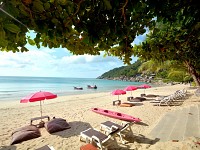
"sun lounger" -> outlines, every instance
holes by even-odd
[[[167,105],[167,106],[171,105],[175,105],[176,102],[181,102],[183,98],[184,99],[185,98],[187,94],[186,95],[187,91],[184,89],[182,90],[178,90],[172,94],[167,96],[159,97],[155,100],[149,103],[154,103],[155,106]]]
[[[141,93],[141,97],[154,98],[159,97],[159,95],[150,94],[142,96],[142,95]]]
[[[81,132],[80,135],[80,141],[84,141],[83,140],[87,143],[95,143],[100,149],[104,149],[105,147],[105,149],[110,145],[114,143],[114,142],[117,143],[115,136],[119,131],[120,130],[116,130],[108,134],[109,135],[104,134],[101,132],[97,130],[92,128],[88,128],[87,130]]]
[[[130,99],[127,99],[128,101],[133,102],[141,102],[147,99],[143,97],[135,97],[134,99],[134,97]]]
[[[197,88],[196,92],[195,90],[195,94],[198,98],[200,95],[200,88]]]
[[[109,121],[107,121],[100,124],[100,129],[104,131],[108,134],[116,130],[118,130],[120,131],[116,134],[119,135],[121,141],[124,145],[126,143],[123,138],[123,136],[124,136],[129,133],[133,134],[131,127],[132,124],[133,126],[133,122],[122,122],[122,124],[120,125],[116,123]]]
[[[133,103],[129,103],[125,102],[123,103],[122,103],[118,106],[123,107],[131,107],[135,105]]]

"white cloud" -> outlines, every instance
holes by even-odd
[[[98,56],[86,55],[80,55],[78,56],[74,55],[58,57],[56,55],[57,50],[48,51],[48,49],[47,48],[43,48],[39,50],[35,48],[36,49],[31,49],[29,48],[30,51],[22,53],[2,52],[0,52],[0,68],[1,70],[0,75],[11,76],[48,76],[71,77],[90,77],[95,78],[99,76],[105,72],[116,67],[122,66],[123,62],[117,58],[115,57],[103,57],[103,55]]]
[[[52,49],[41,47],[39,50],[38,48],[28,45],[26,46],[29,50],[28,52],[20,53],[4,52],[0,52],[0,76],[29,76],[64,77],[78,77],[95,78],[106,72],[110,70],[124,65],[122,60],[120,60],[116,57],[106,56],[105,58],[103,52],[99,56],[87,55],[72,55],[70,52],[63,48]]]

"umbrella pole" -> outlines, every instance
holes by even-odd
[[[119,94],[118,96],[118,101],[119,99]]]
[[[41,100],[40,102],[40,106],[41,118],[42,116],[42,111]]]

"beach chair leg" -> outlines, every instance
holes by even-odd
[[[79,140],[82,141],[82,136],[79,136]]]
[[[123,138],[122,134],[120,133],[119,132],[120,139],[122,143],[122,144],[126,144],[126,142]]]
[[[129,128],[131,135],[135,135],[133,133],[133,131],[130,126]]]

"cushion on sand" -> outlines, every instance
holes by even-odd
[[[69,124],[67,123],[65,119],[59,118],[55,118],[45,123],[45,127],[48,132],[51,133],[57,132],[60,131],[71,128]]]
[[[144,97],[146,97],[155,98],[153,97],[158,97],[158,95],[150,94],[149,94]]]
[[[147,99],[143,97],[137,97],[133,98],[127,101],[134,102],[141,102]]]
[[[11,145],[19,143],[25,141],[35,138],[40,137],[41,135],[41,134],[38,128],[32,125],[28,125],[28,126],[23,127],[15,130],[12,134],[12,136]]]
[[[134,106],[134,104],[128,103],[123,103],[118,106],[123,107],[130,107]]]

